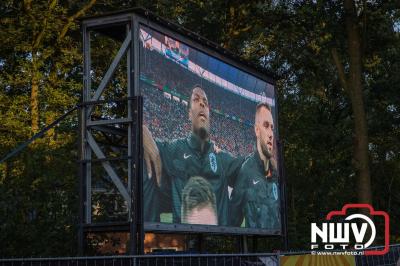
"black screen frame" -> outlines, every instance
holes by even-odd
[[[162,25],[153,21],[148,18],[136,15],[134,17],[135,23],[135,27],[138,27],[135,38],[137,45],[140,45],[139,28],[144,27],[153,30],[179,41],[190,47],[215,58],[261,80],[274,86],[275,104],[275,108],[276,112],[275,116],[276,132],[277,154],[279,168],[280,202],[281,215],[280,224],[280,231],[275,230],[251,228],[204,225],[181,224],[167,223],[159,223],[143,221],[143,227],[145,232],[157,232],[202,233],[237,235],[252,235],[275,236],[286,236],[286,217],[287,213],[286,206],[286,185],[283,168],[282,151],[281,140],[279,136],[278,123],[278,114],[279,114],[276,84],[275,79],[255,69],[232,58],[226,52],[225,54],[215,50],[202,43],[204,41],[189,33],[178,32],[172,28],[180,27],[172,23],[166,25]],[[136,60],[140,62],[140,53],[135,53]],[[140,95],[139,86],[136,87],[135,95]],[[138,63],[139,71],[140,74],[140,63]]]

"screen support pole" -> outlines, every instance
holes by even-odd
[[[83,104],[79,109],[79,154],[79,216],[78,239],[78,255],[83,256],[85,248],[85,235],[83,226],[90,218],[87,209],[88,209],[87,202],[87,187],[91,185],[87,181],[87,174],[92,172],[90,170],[91,164],[84,160],[90,158],[88,150],[86,147],[85,130],[86,132],[86,108]],[[83,28],[83,42],[84,62],[83,71],[84,69],[83,82],[83,92],[81,98],[82,103],[89,100],[91,88],[90,70],[91,66],[90,57],[90,31],[85,25]]]
[[[132,168],[131,167],[132,172],[131,193],[132,214],[129,221],[130,225],[130,248],[129,253],[132,255],[139,255],[143,254],[144,235],[143,228],[143,210],[142,205],[143,201],[142,176],[142,157],[142,133],[141,129],[142,125],[143,99],[141,96],[135,96],[133,100],[131,100],[133,115],[132,127],[133,129],[131,133],[133,153],[134,158]]]
[[[247,253],[249,252],[248,247],[248,238],[245,234],[244,236],[243,234],[241,244],[241,248],[243,253]]]
[[[134,219],[131,221],[136,223],[133,227],[135,229],[131,238],[134,237],[136,242],[135,246],[134,255],[140,255],[144,254],[144,232],[143,209],[143,157],[142,136],[143,114],[143,98],[140,94],[139,85],[140,78],[139,65],[139,52],[140,54],[139,45],[139,24],[134,15],[131,20],[131,29],[130,33],[132,37],[132,40],[130,48],[130,78],[132,88],[130,88],[131,92],[134,96],[133,107],[133,115],[132,113],[133,120],[131,141],[134,158],[133,176],[132,184],[134,184],[134,188],[132,192],[134,196],[134,202],[131,203],[135,205]]]
[[[281,187],[281,202],[280,202],[282,207],[281,210],[281,221],[283,242],[284,250],[288,250],[289,246],[288,238],[287,217],[287,199],[286,201],[287,193],[286,188],[287,186],[286,181],[286,177],[284,169],[284,158],[283,153],[284,147],[283,142],[279,140],[278,142],[280,158],[279,159],[280,165],[279,163],[279,168],[281,179],[281,183],[280,181]]]
[[[257,253],[258,249],[258,237],[259,236],[255,235],[253,237],[253,246],[252,250],[253,248],[252,252]]]
[[[199,252],[200,254],[204,253],[204,238],[203,234],[199,234],[198,237],[198,242]]]

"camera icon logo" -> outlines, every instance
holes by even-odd
[[[389,215],[383,211],[376,211],[370,204],[347,204],[339,211],[332,211],[327,214],[326,221],[320,227],[315,223],[311,223],[311,249],[335,250],[339,249],[344,251],[350,248],[357,251],[361,252],[365,255],[385,255],[389,250]],[[374,242],[377,234],[376,225],[370,217],[361,213],[347,214],[350,209],[363,209],[368,209],[369,215],[372,217],[382,217],[384,220],[384,248],[380,250],[367,250]],[[333,218],[341,215],[343,222],[333,222]],[[355,243],[351,244],[350,236],[354,239]],[[360,221],[357,224],[354,220]],[[366,233],[369,229],[369,234]]]

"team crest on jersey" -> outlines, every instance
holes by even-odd
[[[217,162],[216,157],[214,153],[210,153],[209,156],[210,166],[212,171],[215,173],[217,172]]]
[[[275,200],[279,199],[278,198],[278,189],[276,184],[274,182],[272,185],[272,193],[274,197]]]

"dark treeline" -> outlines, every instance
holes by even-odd
[[[137,6],[142,6],[215,42],[248,60],[260,65],[277,74],[279,99],[279,132],[284,145],[285,170],[288,181],[288,195],[289,243],[291,249],[309,249],[310,222],[319,222],[329,211],[341,208],[343,204],[355,202],[372,203],[375,209],[387,211],[391,219],[391,243],[400,243],[400,74],[400,13],[398,1],[220,1],[212,0],[114,1],[110,0],[62,1],[5,0],[0,3],[0,151],[1,157],[79,102],[82,85],[82,49],[79,19],[85,16]],[[78,211],[77,116],[71,116],[17,156],[0,165],[0,257],[76,255]],[[281,248],[280,244],[272,245],[267,238],[259,239],[258,252]],[[226,238],[227,244],[208,244],[229,249],[233,238]],[[110,56],[97,56],[103,65],[109,65]]]

